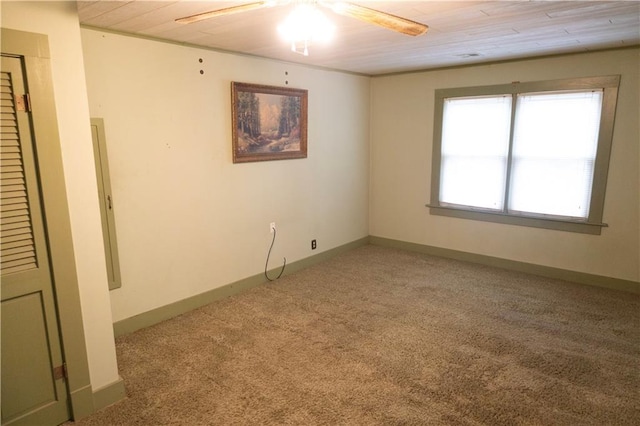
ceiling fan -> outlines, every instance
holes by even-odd
[[[370,23],[404,34],[412,36],[417,36],[423,34],[428,30],[428,26],[414,21],[377,10],[358,5],[353,3],[342,1],[300,0],[269,0],[265,1],[258,1],[206,12],[193,15],[177,19],[176,22],[188,24],[220,16],[260,9],[270,7],[290,4],[288,3],[319,5],[327,8],[338,14],[358,19],[365,22]]]

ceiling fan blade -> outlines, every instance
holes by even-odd
[[[366,22],[375,24],[388,29],[412,36],[417,36],[423,34],[428,30],[428,26],[417,22],[377,10],[357,5],[352,3],[339,1],[333,2],[327,2],[321,1],[322,5],[331,9],[336,13],[346,16],[352,17]]]
[[[270,1],[262,1],[254,2],[206,12],[181,18],[175,20],[175,22],[187,24],[209,19],[214,17],[226,15],[269,7],[274,6],[277,2],[272,0]]]

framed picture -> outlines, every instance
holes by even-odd
[[[303,158],[307,158],[307,90],[244,83],[232,82],[232,146],[234,163]]]

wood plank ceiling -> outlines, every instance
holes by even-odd
[[[133,34],[274,59],[369,75],[377,75],[531,57],[625,47],[640,44],[640,1],[353,1],[358,4],[427,24],[430,28],[424,36],[411,37],[351,18],[338,15],[327,9],[322,9],[337,27],[333,41],[327,45],[312,45],[308,57],[292,52],[286,42],[280,39],[275,28],[291,10],[293,4],[223,16],[191,24],[178,24],[173,21],[177,18],[245,3],[254,0],[240,1],[77,1],[80,21],[85,26]]]

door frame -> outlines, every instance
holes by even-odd
[[[37,167],[40,183],[43,213],[49,250],[54,292],[60,331],[63,356],[67,372],[67,382],[72,419],[77,420],[94,412],[94,407],[80,299],[79,285],[77,276],[65,182],[52,79],[48,38],[47,35],[1,28],[1,53],[22,57],[32,106],[32,121]]]

